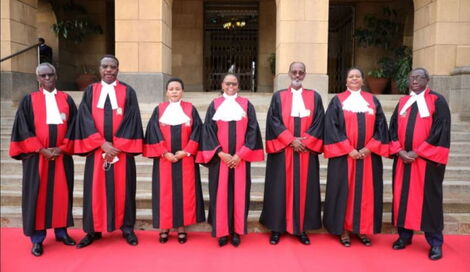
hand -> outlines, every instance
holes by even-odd
[[[239,164],[241,162],[241,158],[236,154],[234,155],[233,155],[231,160],[228,164],[228,167],[231,168],[236,168]]]
[[[106,153],[106,157],[110,157],[114,158],[116,156],[120,153],[120,150],[114,147],[113,146],[110,142],[105,142],[105,143],[101,145],[101,149]]]
[[[358,159],[362,159],[362,156],[360,152],[355,149],[353,150],[349,153],[349,156],[353,159],[357,160]]]
[[[46,160],[51,160],[53,158],[53,154],[52,151],[48,148],[41,148],[39,151],[40,154],[43,155]]]
[[[58,147],[53,147],[48,149],[51,151],[52,155],[51,161],[52,160],[54,160],[61,155],[62,155],[62,150]]]
[[[371,153],[371,151],[367,148],[365,147],[360,150],[359,151],[360,155],[361,153],[362,159],[370,155]]]
[[[168,159],[168,161],[173,163],[178,161],[178,160],[173,153],[169,152],[166,152],[163,156],[167,161]]]
[[[187,153],[185,151],[181,150],[179,152],[178,150],[175,154],[175,158],[178,160],[180,160],[184,158],[185,157],[187,157]]]
[[[229,164],[231,162],[232,158],[233,157],[229,154],[222,151],[221,150],[218,154],[219,158],[230,167]]]
[[[399,155],[400,159],[402,159],[405,164],[412,163],[414,160],[415,159],[411,157],[407,154],[410,153],[403,150],[401,150],[400,152],[399,150],[398,157]]]
[[[417,153],[413,151],[408,151],[410,152],[407,152],[408,157],[413,158],[411,159],[415,159],[419,157]]]
[[[306,152],[307,150],[306,148],[301,141],[304,138],[299,138],[301,137],[294,139],[291,144],[290,144],[292,148],[293,148],[295,152]]]

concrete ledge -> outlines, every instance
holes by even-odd
[[[118,78],[119,80],[124,82],[133,87],[136,91],[139,102],[150,103],[159,103],[165,100],[165,85],[166,81],[171,77],[164,73],[119,73]]]
[[[38,85],[36,79],[36,75],[33,73],[11,72],[6,72],[2,71],[0,74],[1,81],[0,88],[0,97],[3,99],[10,99],[14,101],[19,101],[24,95],[38,89]]]

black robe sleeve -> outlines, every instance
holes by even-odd
[[[285,127],[282,121],[282,111],[279,91],[273,95],[270,106],[268,111],[266,123],[266,153],[277,153],[281,151],[289,145],[295,138],[293,134]]]
[[[374,134],[372,138],[366,143],[365,147],[375,154],[385,157],[389,157],[389,136],[387,123],[386,118],[379,101],[376,97],[373,97],[376,110],[375,113],[375,117]]]
[[[212,101],[207,110],[204,124],[202,129],[200,150],[198,153],[196,161],[199,163],[209,163],[213,158],[216,153],[220,148],[220,144],[217,137],[217,126],[216,122],[212,119],[215,113],[214,101]]]
[[[135,91],[129,86],[121,82],[123,84],[127,87],[126,92],[126,101],[123,119],[114,137],[113,142],[113,146],[125,153],[130,153],[136,155],[142,153],[143,139],[143,131],[141,118],[139,106]]]
[[[69,94],[67,97],[67,103],[69,107],[69,117],[67,121],[67,132],[64,141],[59,147],[62,151],[70,155],[74,153],[73,145],[73,141],[69,139],[74,133],[74,124],[77,113],[77,108],[75,103],[73,99]]]
[[[161,156],[168,151],[165,146],[165,142],[159,126],[159,107],[157,106],[154,110],[149,121],[147,125],[144,141],[143,156],[151,158],[157,158]]]
[[[389,156],[393,156],[403,149],[403,148],[400,143],[398,137],[398,117],[399,103],[398,103],[394,111],[390,120],[389,131],[390,144],[389,147]]]
[[[302,142],[309,150],[315,153],[322,153],[323,151],[324,124],[325,115],[322,100],[320,95],[315,91],[315,103],[314,107],[315,107],[314,117],[311,124],[309,128],[303,136],[304,140]]]
[[[350,153],[354,149],[346,135],[346,131],[343,112],[339,98],[336,96],[331,100],[325,115],[325,122],[324,139],[325,143],[324,148],[324,156],[327,158],[338,157],[346,155]]]
[[[21,101],[19,105],[18,109],[16,113],[12,131],[10,145],[9,150],[9,154],[12,158],[20,160],[29,157],[29,153],[38,152],[43,146],[37,137],[36,138],[34,123],[34,117],[32,105],[31,95],[26,95]]]
[[[256,113],[254,108],[250,101],[248,103],[247,112],[248,124],[244,144],[236,154],[243,160],[252,162],[264,160],[264,154],[261,134],[258,122],[257,123]]]
[[[201,119],[197,110],[193,105],[192,108],[192,125],[190,138],[188,142],[184,148],[182,149],[186,152],[192,155],[197,155],[200,143],[202,128],[203,127]]]
[[[451,135],[450,137],[451,125],[451,116],[449,108],[447,103],[445,99],[442,95],[432,92],[434,94],[438,96],[435,103],[435,111],[433,115],[433,121],[430,133],[428,137],[415,151],[419,156],[428,160],[441,164],[447,164],[448,158],[449,157],[450,143]]]
[[[78,112],[73,125],[73,133],[69,138],[73,143],[74,149],[74,153],[80,155],[86,155],[98,148],[105,142],[104,136],[100,134],[96,128],[92,114],[92,103],[93,85],[91,84],[84,90],[84,94],[81,102],[78,109]]]

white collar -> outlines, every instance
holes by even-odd
[[[238,93],[232,96],[226,95],[225,93],[223,94],[224,100],[218,108],[215,113],[212,119],[212,120],[217,121],[219,120],[228,122],[231,121],[239,121],[244,117],[246,117],[246,113],[240,105],[236,100],[237,96],[238,98]]]
[[[47,91],[48,90],[43,89],[43,94],[45,95],[46,113],[46,124],[63,124],[63,119],[61,114],[60,114],[56,99],[57,89],[55,89],[51,92]]]
[[[299,117],[301,118],[306,117],[310,115],[310,110],[306,110],[302,95],[303,90],[301,86],[298,90],[291,88],[292,98],[291,117]]]
[[[101,89],[100,95],[97,106],[99,108],[104,109],[104,106],[107,96],[109,96],[112,109],[114,110],[118,108],[117,100],[116,98],[115,87],[117,84],[116,80],[113,83],[109,84],[103,81],[101,81],[102,88]]]
[[[373,113],[373,109],[369,107],[369,103],[364,99],[361,93],[363,91],[360,89],[356,91],[355,91],[348,88],[347,90],[349,91],[350,95],[343,101],[342,105],[342,109],[348,111],[356,113],[360,113],[364,112]]]
[[[405,115],[406,111],[416,102],[418,107],[419,113],[421,118],[429,117],[430,115],[428,107],[424,96],[428,89],[427,87],[426,89],[421,92],[418,94],[410,90],[410,97],[407,101],[403,107],[400,112],[400,115]]]
[[[189,125],[191,119],[186,115],[181,106],[181,100],[174,102],[169,101],[169,103],[162,115],[159,119],[160,122],[167,125],[172,125],[172,126],[176,125],[185,124]]]

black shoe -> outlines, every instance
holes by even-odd
[[[350,247],[351,245],[350,237],[348,236],[349,237],[344,237],[340,235],[339,238],[340,243],[344,246],[346,247]]]
[[[228,242],[228,236],[223,236],[225,237],[220,237],[218,240],[219,247],[221,247],[225,246]]]
[[[431,247],[430,251],[429,252],[429,256],[428,254],[429,259],[434,260],[438,260],[442,258],[442,247],[440,246],[436,246],[438,247]]]
[[[101,239],[102,236],[100,232],[96,232],[98,233],[89,233],[78,243],[77,248],[83,248],[93,243],[93,241]]]
[[[239,234],[235,233],[232,236],[231,243],[234,247],[238,247],[239,246],[241,242]]]
[[[61,242],[59,241],[63,242],[64,245],[72,246],[76,244],[76,243],[67,233],[62,237],[60,238],[56,237],[56,241]]]
[[[43,247],[42,243],[33,243],[33,246],[31,252],[33,255],[38,257],[42,255],[43,253]]]
[[[406,248],[406,246],[411,244],[412,243],[411,240],[407,241],[405,241],[399,238],[400,239],[398,239],[393,243],[392,248],[396,250],[398,250]]]
[[[367,246],[371,246],[372,243],[371,242],[370,238],[365,235],[361,234],[358,234],[357,237],[361,242],[363,245]]]
[[[167,231],[165,232],[160,232],[159,237],[159,241],[160,243],[164,243],[168,242],[169,236],[169,232]]]
[[[300,242],[305,245],[309,245],[310,243],[310,241],[306,233],[304,231],[302,234],[297,236]]]
[[[179,232],[178,235],[178,241],[181,245],[182,244],[186,243],[187,239],[187,233],[185,232]]]
[[[134,231],[132,231],[128,233],[123,233],[123,236],[128,244],[134,246],[136,246],[138,244],[138,240],[136,235]]]
[[[280,232],[273,232],[275,231],[271,232],[270,240],[270,244],[274,245],[278,244],[280,240],[281,234]]]

